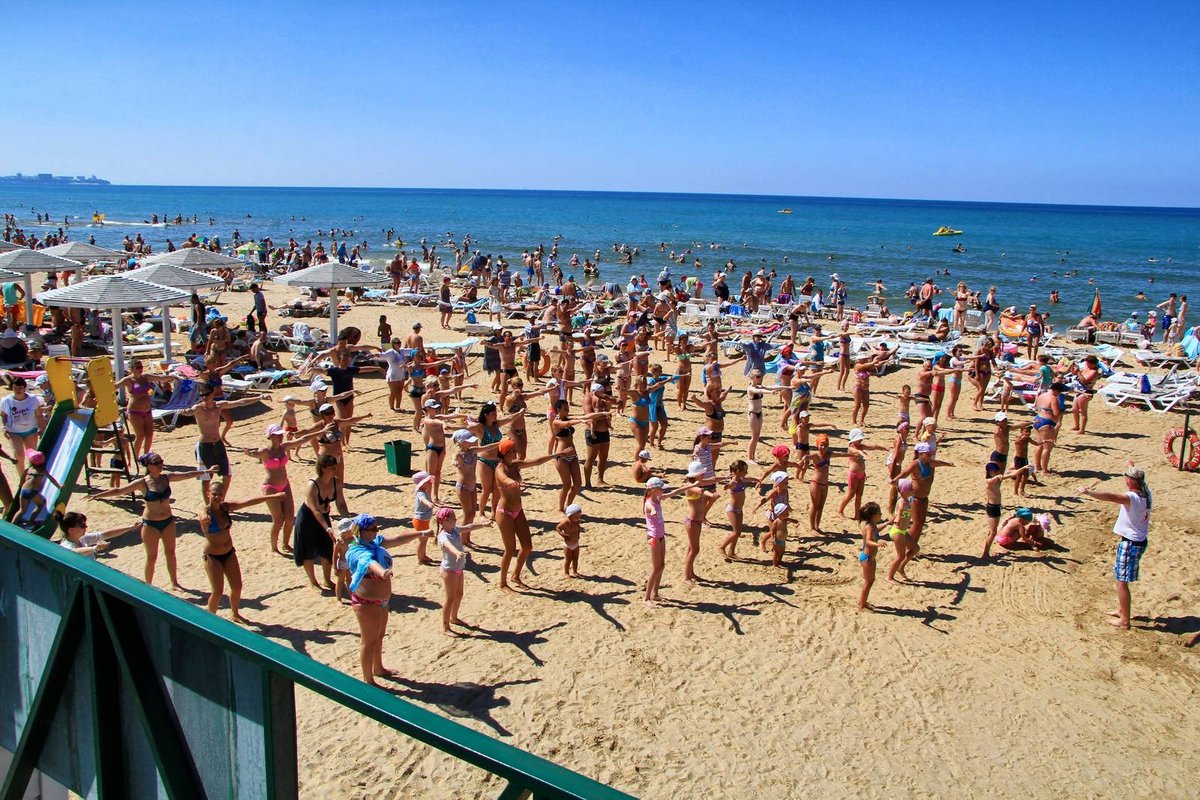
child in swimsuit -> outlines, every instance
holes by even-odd
[[[643,509],[646,527],[647,541],[650,549],[651,569],[647,581],[644,602],[647,607],[655,608],[660,600],[659,587],[665,565],[665,522],[663,517],[662,500],[668,497],[674,497],[696,486],[690,483],[665,493],[666,485],[662,478],[652,477],[645,484],[645,493],[643,501]]]
[[[788,533],[788,524],[790,520],[790,506],[785,502],[775,503],[773,508],[768,512],[767,517],[769,525],[769,535],[765,541],[772,544],[772,566],[782,567],[782,558],[785,550]]]
[[[1031,423],[1026,423],[1020,429],[1017,437],[1013,442],[1013,465],[1015,470],[1022,470],[1019,474],[1014,477],[1013,491],[1016,496],[1025,496],[1025,489],[1030,477],[1034,472],[1033,468],[1023,470],[1022,468],[1029,466],[1028,452],[1032,437],[1033,427]]]
[[[428,489],[432,486],[434,477],[425,471],[419,471],[413,475],[414,493],[414,508],[412,523],[414,529],[419,535],[416,558],[419,564],[426,565],[434,563],[427,555],[427,545],[430,534],[431,523],[435,509],[435,504],[428,493]]]
[[[742,532],[743,522],[743,510],[745,499],[746,480],[748,469],[747,463],[742,460],[735,460],[729,467],[730,477],[726,484],[729,494],[729,501],[726,507],[726,513],[731,525],[731,532],[721,545],[720,548],[727,561],[734,559],[736,546]]]
[[[46,508],[46,501],[42,491],[47,480],[60,490],[63,486],[45,469],[46,461],[45,456],[41,451],[29,450],[27,454],[28,465],[19,494],[19,510],[17,518],[19,524],[31,526],[38,521],[38,517]]]
[[[905,383],[901,388],[897,398],[898,408],[897,419],[898,423],[906,423],[910,422],[910,408],[912,397],[911,386]]]
[[[332,555],[337,575],[335,598],[340,602],[350,602],[342,600],[343,590],[348,591],[350,580],[350,573],[346,558],[348,549],[355,539],[355,535],[352,529],[354,522],[354,517],[347,517],[340,520],[337,525],[338,541],[335,542]]]
[[[858,517],[862,524],[862,533],[863,539],[858,557],[862,569],[863,581],[857,606],[859,610],[876,610],[868,601],[869,594],[874,582],[876,566],[876,555],[881,542],[879,528],[883,520],[879,505],[873,501],[863,506]]]
[[[442,614],[443,634],[456,639],[460,634],[451,628],[452,624],[462,626],[466,624],[458,616],[464,592],[464,571],[469,557],[463,543],[462,534],[477,529],[493,525],[495,521],[489,520],[484,522],[458,526],[453,509],[446,507],[440,507],[436,515],[438,529],[437,542],[442,554],[440,569],[445,591]]]
[[[565,576],[577,578],[581,577],[578,569],[581,509],[578,504],[572,503],[565,508],[563,517],[556,526],[556,530],[562,538],[564,547],[563,560],[563,572]]]

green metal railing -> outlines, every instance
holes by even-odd
[[[298,793],[294,686],[299,685],[506,781],[499,798],[628,798],[626,794],[419,707],[85,557],[8,524],[0,523],[0,741],[14,756],[0,791],[0,800],[18,800],[36,769],[81,795],[107,798],[162,796],[177,798],[230,797],[296,797]]]

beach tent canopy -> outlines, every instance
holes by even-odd
[[[33,321],[33,307],[32,277],[34,273],[77,271],[81,265],[75,261],[39,251],[22,248],[0,254],[0,270],[23,273],[25,286],[26,320]]]
[[[151,256],[145,259],[143,265],[162,264],[167,264],[184,267],[195,270],[205,270],[241,268],[247,266],[244,261],[207,250],[203,248],[182,248],[171,252]]]
[[[0,253],[7,252],[14,250],[29,249],[24,246],[16,244],[5,240],[0,240]]]
[[[171,264],[153,263],[121,274],[125,277],[180,289],[188,290],[204,288],[211,288],[224,285],[224,279],[213,275]]]
[[[106,275],[75,283],[63,288],[40,292],[38,299],[43,305],[94,310],[112,310],[113,346],[116,379],[120,380],[124,373],[122,326],[119,310],[166,306],[190,300],[190,293],[179,289],[132,278],[127,273],[119,275]],[[167,317],[164,321],[164,339],[169,339],[169,322]]]
[[[390,276],[380,273],[367,272],[351,266],[331,261],[294,272],[275,277],[274,282],[289,286],[327,289],[330,293],[330,337],[337,338],[337,299],[335,289],[390,284],[391,280]]]
[[[41,252],[67,259],[83,264],[100,261],[112,261],[123,260],[129,256],[125,253],[78,241],[71,241],[41,250]]]

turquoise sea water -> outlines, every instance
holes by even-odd
[[[870,282],[882,277],[894,297],[907,286],[948,268],[951,274],[935,280],[951,289],[961,279],[974,289],[997,285],[1001,305],[1039,302],[1059,323],[1075,321],[1092,301],[1091,277],[1102,292],[1107,318],[1122,318],[1131,310],[1144,311],[1174,291],[1200,298],[1200,209],[1101,207],[827,198],[554,191],[121,186],[64,188],[0,186],[0,210],[29,221],[36,212],[49,212],[55,220],[72,219],[72,237],[112,246],[138,231],[159,250],[168,236],[178,244],[193,232],[227,241],[235,226],[245,238],[317,239],[316,231],[333,227],[356,230],[355,242],[366,239],[377,262],[386,251],[383,232],[391,226],[407,242],[441,242],[450,231],[459,239],[469,232],[483,252],[515,258],[524,250],[561,234],[560,262],[565,266],[573,252],[583,258],[601,250],[603,278],[626,282],[631,272],[653,276],[668,262],[658,243],[681,252],[696,243],[703,245],[674,273],[691,272],[691,259],[700,257],[704,282],[730,257],[743,269],[764,266],[802,278],[812,274],[823,287],[833,271],[848,281],[852,301],[861,303]],[[200,225],[157,227],[140,224],[152,214],[199,216]],[[617,241],[642,248],[633,269],[616,265],[611,247]],[[965,231],[961,237],[932,237],[932,231],[943,225]],[[110,225],[90,227],[92,210],[105,212]],[[1052,288],[1060,289],[1063,305],[1051,308],[1045,304]],[[1146,291],[1148,301],[1134,301],[1137,290]],[[1077,268],[1078,278],[1054,276]],[[960,243],[968,252],[951,252]],[[713,241],[724,249],[706,248]]]

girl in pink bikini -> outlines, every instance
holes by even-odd
[[[839,516],[845,518],[845,508],[852,499],[854,503],[854,519],[859,519],[866,476],[866,469],[865,464],[866,450],[888,451],[888,447],[880,445],[872,445],[864,443],[865,435],[860,429],[856,428],[850,431],[848,448],[845,457],[849,460],[847,476],[847,486],[838,510]]]
[[[245,448],[243,452],[260,460],[266,472],[262,486],[263,494],[282,495],[279,499],[267,501],[272,518],[271,539],[272,552],[282,554],[292,554],[292,549],[290,545],[295,517],[295,506],[287,471],[287,465],[296,449],[313,441],[323,433],[320,429],[305,436],[284,442],[286,431],[281,425],[273,424],[265,429],[269,444],[260,448]],[[281,533],[283,550],[280,549]]]

